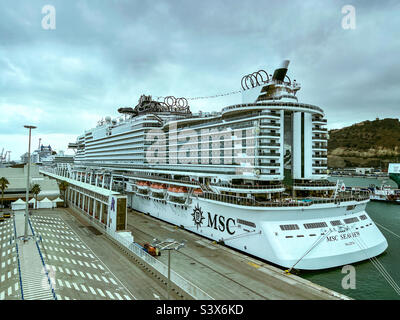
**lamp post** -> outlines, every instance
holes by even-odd
[[[24,242],[26,242],[28,237],[28,226],[29,206],[29,199],[30,179],[30,158],[31,138],[31,130],[36,128],[36,126],[32,126],[26,125],[24,127],[28,129],[29,129],[29,136],[28,153],[27,172],[27,176],[26,195],[26,199],[25,218],[25,225],[24,238]]]
[[[152,246],[157,248],[162,251],[164,250],[168,250],[168,272],[167,293],[167,300],[170,300],[170,286],[171,288],[170,281],[170,276],[171,270],[170,265],[170,261],[171,253],[170,255],[171,250],[178,250],[183,247],[185,246],[185,244],[186,240],[181,240],[183,241],[179,242],[173,239],[167,239],[163,241],[161,241],[157,239],[153,239],[153,241]]]

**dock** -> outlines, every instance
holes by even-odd
[[[220,300],[324,300],[351,299],[346,296],[313,283],[293,274],[289,275],[282,270],[265,262],[249,256],[200,236],[139,212],[128,210],[128,230],[132,232],[137,243],[151,242],[155,238],[161,240],[171,238],[179,241],[186,240],[185,247],[171,253],[171,268],[183,277],[188,279],[197,286],[209,294],[213,299]],[[168,258],[167,253],[157,258],[166,263]]]

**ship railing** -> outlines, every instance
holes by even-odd
[[[328,182],[308,182],[294,183],[293,186],[296,187],[329,187],[336,186],[336,183],[327,181]]]
[[[261,150],[260,155],[261,156],[275,156],[279,157],[280,155],[280,153],[273,153],[267,152],[263,152],[263,150]]]
[[[285,187],[281,184],[271,185],[253,185],[237,184],[217,183],[218,184],[212,183],[210,183],[210,186],[221,187],[225,188],[240,189],[280,189]]]
[[[327,123],[327,119],[319,118],[312,118],[312,122],[320,122]]]
[[[166,178],[161,176],[153,175],[142,175],[129,173],[125,173],[124,175],[139,179],[157,180],[160,181],[180,183],[185,184],[189,184],[195,186],[199,186],[200,188],[200,184],[199,183],[195,181],[191,181],[182,179],[176,179]]]
[[[280,136],[280,133],[263,132],[262,132],[258,135],[261,137],[267,136],[278,137]]]
[[[280,146],[280,144],[278,143],[272,143],[264,142],[260,142],[259,145],[262,146],[267,146],[265,147],[274,146]]]
[[[359,192],[355,192],[344,192],[340,194],[335,198],[290,198],[278,199],[271,201],[258,201],[253,198],[240,197],[236,196],[227,195],[204,192],[200,195],[196,195],[196,197],[238,205],[246,206],[267,207],[299,207],[310,206],[314,204],[318,204],[337,203],[355,201],[362,201],[369,200],[369,193],[361,191]]]
[[[262,121],[261,119],[260,127],[280,127],[280,123],[273,123],[269,121]],[[275,115],[278,117],[279,117],[279,115]],[[266,115],[270,115],[272,114],[268,114]],[[264,113],[263,115],[265,115]]]
[[[258,162],[258,164],[264,167],[278,167],[282,164],[278,163],[274,163],[268,162],[270,160],[263,158],[265,159],[260,159]]]
[[[230,110],[242,108],[253,107],[257,107],[264,106],[274,108],[281,107],[281,106],[285,107],[289,107],[304,108],[318,111],[319,112],[323,113],[322,109],[316,106],[308,104],[292,102],[272,102],[270,103],[257,103],[239,104],[225,107],[222,109],[222,113],[224,113]]]

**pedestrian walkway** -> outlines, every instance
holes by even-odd
[[[135,298],[125,287],[122,283],[79,236],[80,231],[90,237],[100,237],[78,223],[75,230],[56,211],[50,210],[42,211],[35,211],[29,216],[28,231],[28,240],[24,243],[25,221],[24,211],[16,211],[11,219],[3,221],[0,225],[0,300],[131,300]]]
[[[14,224],[13,219],[7,219],[7,220],[0,222],[0,300],[20,300],[21,298],[17,256],[15,238]]]
[[[25,227],[25,221],[24,212],[20,211],[21,212],[15,212],[14,217],[17,240],[18,255],[19,255],[20,274],[22,285],[22,294],[24,300],[55,300],[55,295],[50,283],[47,271],[38,245],[30,227],[28,229],[29,240],[25,242],[20,237],[24,235]]]

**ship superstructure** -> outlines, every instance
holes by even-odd
[[[320,107],[298,101],[297,94],[301,85],[287,76],[288,60],[271,75],[262,70],[248,75],[242,78],[243,103],[225,107],[219,112],[192,114],[185,98],[166,97],[163,102],[152,100],[151,96],[142,96],[135,108],[119,108],[121,116],[113,121],[109,116],[99,122],[97,127],[87,131],[71,147],[76,149],[74,169],[68,174],[79,180],[90,175],[90,183],[121,189],[128,194],[129,207],[180,226],[214,240],[222,241],[227,245],[285,267],[295,267],[301,269],[322,269],[360,261],[381,254],[387,247],[386,240],[364,210],[370,196],[360,191],[342,192],[337,185],[327,180],[327,122]]]

